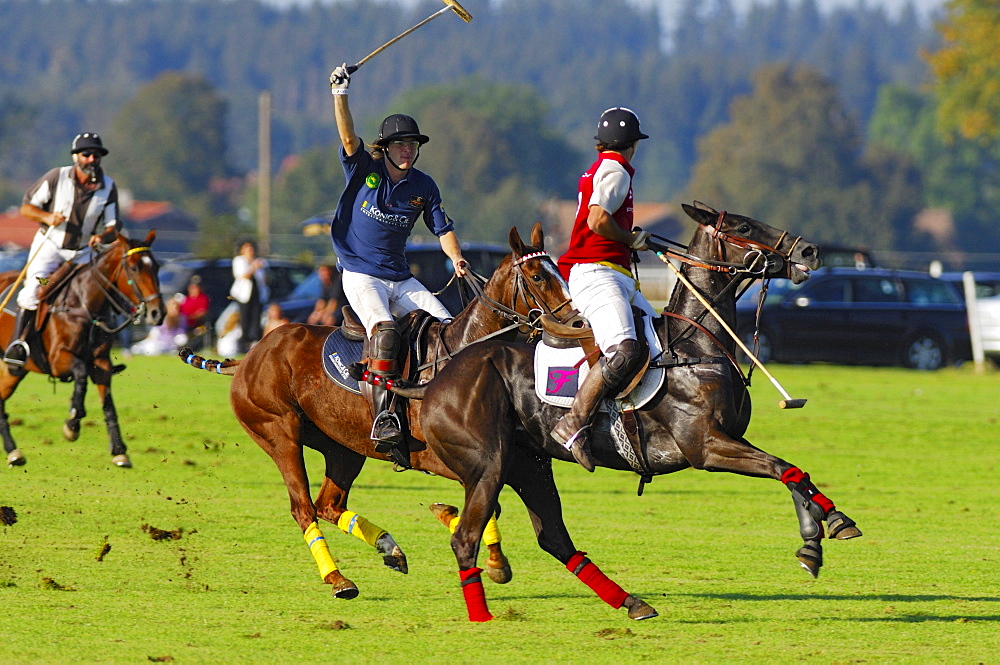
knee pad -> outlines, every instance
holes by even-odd
[[[603,370],[603,377],[607,385],[617,390],[625,387],[641,368],[641,363],[645,356],[642,345],[636,339],[626,339],[618,344],[609,347]]]

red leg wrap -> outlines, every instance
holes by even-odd
[[[810,499],[822,508],[825,514],[836,508],[832,501],[819,491],[811,481],[809,474],[805,473],[796,467],[792,467],[781,475],[781,482],[787,485],[796,484],[802,484]]]
[[[482,568],[475,567],[464,571],[459,571],[464,596],[468,612],[469,620],[473,622],[486,622],[494,618],[490,613],[486,603],[484,590],[481,579]]]
[[[598,567],[585,557],[585,552],[577,551],[566,564],[567,569],[575,574],[583,582],[588,586],[603,600],[615,609],[621,608],[629,595],[619,585],[608,578]]]

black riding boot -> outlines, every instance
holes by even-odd
[[[376,451],[385,452],[402,443],[404,438],[400,421],[397,415],[390,411],[391,402],[393,395],[382,386],[373,386],[372,390],[373,410],[375,417],[371,434],[372,440],[376,441]],[[371,341],[371,357],[369,365],[370,370],[384,379],[397,378],[396,358],[400,343],[400,335],[394,322],[381,322],[376,325]]]
[[[559,443],[572,452],[576,461],[588,471],[593,472],[596,465],[590,453],[588,430],[602,400],[609,394],[613,396],[626,387],[639,370],[644,356],[641,345],[635,340],[627,339],[607,349],[607,356],[598,367],[592,368],[577,393],[569,412],[560,418],[550,435]]]
[[[16,378],[25,375],[24,366],[29,356],[30,350],[26,340],[29,331],[33,324],[36,310],[28,310],[21,308],[18,312],[14,327],[14,336],[5,351],[3,360],[7,365],[9,373]]]

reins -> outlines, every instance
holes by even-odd
[[[87,307],[83,305],[84,309],[94,325],[109,334],[116,334],[144,315],[146,308],[146,303],[159,297],[158,293],[144,298],[142,293],[137,284],[127,260],[131,255],[151,251],[150,246],[138,246],[127,250],[123,253],[120,262],[111,277],[106,276],[103,271],[99,269],[99,260],[91,260],[88,264],[88,268],[95,282],[105,297],[106,303],[119,315],[128,314],[121,324],[110,328],[103,320],[93,315]],[[122,269],[126,272],[128,283],[132,289],[132,297],[116,285]],[[122,304],[119,299],[123,302],[128,304]]]
[[[511,260],[514,274],[514,282],[510,307],[487,295],[484,287],[488,280],[469,268],[464,276],[459,277],[474,295],[473,299],[481,302],[491,311],[512,323],[470,342],[463,348],[503,335],[514,329],[527,335],[529,341],[541,333],[540,317],[546,313],[554,315],[571,303],[571,299],[566,300],[553,309],[549,308],[532,293],[523,272],[523,265],[530,260],[539,259],[553,261],[548,252],[536,251]],[[416,369],[418,373],[450,360],[458,350],[452,351],[448,347],[443,334],[438,339],[445,355],[432,361],[420,363]],[[519,301],[523,303],[528,315],[522,314],[515,309]],[[454,275],[442,291],[456,279]],[[526,326],[528,330],[522,330]]]

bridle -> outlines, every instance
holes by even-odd
[[[138,285],[138,278],[141,273],[138,267],[130,265],[128,258],[136,254],[151,252],[150,246],[137,246],[123,252],[120,262],[110,278],[98,266],[98,261],[91,261],[88,265],[94,281],[105,296],[107,304],[119,315],[128,315],[120,325],[110,328],[104,321],[88,312],[93,324],[110,335],[118,333],[131,323],[138,323],[146,313],[147,303],[162,297],[159,292],[144,297]],[[117,283],[123,270],[131,289],[131,295],[119,288]]]

